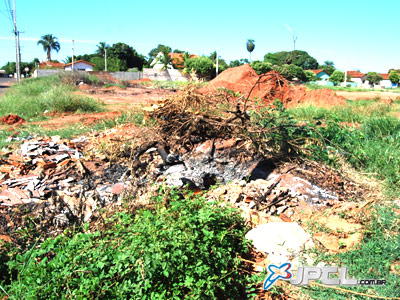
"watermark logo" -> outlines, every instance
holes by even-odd
[[[361,285],[385,285],[386,281],[383,279],[364,279],[360,280],[347,277],[348,271],[348,267],[342,267],[340,268],[332,266],[318,267],[299,267],[297,271],[297,275],[294,279],[290,271],[291,263],[285,263],[278,267],[278,266],[272,264],[268,266],[269,276],[265,279],[263,287],[267,290],[272,287],[275,282],[279,279],[288,280],[293,285],[299,286],[300,285],[308,285],[311,280],[320,280],[323,284],[331,286],[338,285],[352,286]],[[334,279],[330,276],[334,274],[339,274]]]
[[[279,279],[289,280],[292,276],[291,272],[289,272],[290,267],[291,269],[291,264],[289,263],[284,263],[279,267],[275,265],[269,265],[268,268],[271,273],[266,279],[263,286],[264,290],[268,289]]]

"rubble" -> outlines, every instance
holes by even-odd
[[[253,245],[258,251],[262,251],[268,255],[268,260],[278,265],[288,262],[293,263],[293,269],[297,269],[301,259],[306,260],[306,265],[312,265],[312,259],[309,257],[301,257],[305,250],[309,250],[315,247],[314,243],[310,235],[300,226],[294,222],[271,222],[266,224],[260,225],[246,233],[246,238],[252,241]]]
[[[10,114],[10,115],[3,116],[1,119],[2,124],[13,125],[17,125],[27,122],[24,119],[17,115]]]
[[[83,157],[83,151],[88,142],[85,137],[72,140],[62,140],[57,136],[49,138],[37,138],[25,141],[15,153],[6,153],[8,157],[7,163],[1,166],[2,178],[1,182],[0,207],[1,213],[9,213],[14,209],[20,207],[29,207],[29,211],[33,212],[42,219],[46,219],[52,226],[64,228],[78,221],[89,221],[98,209],[112,203],[120,201],[124,191],[130,186],[127,181],[127,166],[120,164],[106,164],[98,159],[87,159]],[[7,232],[6,228],[1,231]]]

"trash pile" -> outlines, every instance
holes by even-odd
[[[3,151],[3,155],[7,157],[0,169],[2,173],[1,178],[0,210],[2,217],[6,214],[10,215],[16,209],[31,212],[42,221],[56,228],[63,228],[76,222],[89,221],[99,208],[104,207],[109,204],[118,202],[122,193],[129,185],[127,181],[129,174],[127,166],[119,163],[109,164],[97,158],[83,158],[83,151],[89,141],[84,137],[72,140],[63,140],[57,136],[49,138],[35,138],[24,141],[16,152]],[[4,234],[12,228],[2,228]]]
[[[244,95],[250,99],[257,98],[262,100],[267,103],[271,103],[276,99],[280,100],[288,107],[294,106],[300,103],[309,103],[326,106],[346,104],[344,97],[339,96],[333,91],[329,89],[312,90],[308,90],[304,87],[300,86],[294,86],[276,71],[271,71],[265,74],[259,75],[253,70],[248,63],[238,67],[228,69],[224,71],[217,77],[208,83],[202,91],[205,92],[213,92],[221,88],[224,88]]]
[[[102,217],[100,208],[112,209],[121,205],[126,195],[138,202],[145,200],[144,194],[154,183],[192,190],[210,199],[220,199],[242,209],[250,223],[257,225],[273,217],[286,222],[295,222],[301,218],[299,211],[317,211],[324,208],[335,207],[350,199],[362,198],[362,189],[350,180],[344,179],[339,173],[322,165],[298,158],[295,151],[290,151],[289,140],[280,141],[277,126],[267,127],[255,120],[249,110],[258,109],[257,104],[242,98],[233,103],[225,91],[203,94],[195,87],[190,85],[178,93],[169,96],[151,109],[144,112],[144,122],[150,126],[141,128],[128,124],[86,137],[70,140],[54,137],[30,138],[24,141],[16,152],[3,150],[0,181],[2,186],[0,197],[0,235],[8,235],[23,227],[29,217],[47,234],[57,234],[67,227],[77,223],[93,222]],[[280,116],[272,113],[260,116],[272,123]],[[297,127],[300,131],[302,125],[291,123],[287,126]],[[280,118],[280,128],[287,124]],[[273,77],[280,82],[280,78],[272,72]]]

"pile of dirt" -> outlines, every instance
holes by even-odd
[[[10,114],[10,115],[3,116],[1,119],[2,124],[13,125],[18,125],[24,123],[25,121],[24,119],[17,115]]]
[[[241,94],[250,99],[256,98],[261,99],[267,103],[272,103],[275,99],[279,99],[288,107],[301,103],[311,103],[324,106],[328,106],[345,104],[344,98],[336,95],[332,90],[326,89],[308,91],[305,87],[291,85],[289,81],[284,78],[276,71],[272,71],[265,74],[259,75],[253,70],[249,64],[246,64],[241,66],[227,69],[216,78],[209,83],[203,90],[203,92],[210,92],[222,88],[228,89]]]

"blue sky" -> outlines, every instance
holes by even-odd
[[[52,52],[52,59],[63,60],[72,54],[72,39],[75,39],[75,55],[93,53],[99,41],[105,41],[110,45],[117,42],[127,43],[144,55],[159,44],[163,44],[195,54],[208,55],[216,49],[226,61],[249,57],[245,44],[248,38],[255,39],[255,49],[252,54],[252,59],[262,60],[266,53],[293,49],[292,33],[298,36],[295,49],[306,51],[321,63],[327,60],[332,60],[338,69],[385,72],[392,68],[400,68],[400,58],[399,20],[400,1],[343,0],[331,1],[290,0],[282,1],[227,1],[223,0],[183,1],[147,1],[125,0],[114,1],[94,0],[67,1],[47,0],[16,0],[17,21],[18,29],[21,33],[22,61],[30,61],[36,57],[43,61],[46,57],[45,52],[36,44],[41,36],[50,33],[59,38],[61,46],[60,53]],[[14,0],[0,0],[0,67],[8,61],[15,61],[15,44],[13,38],[12,25],[6,11],[6,3]]]

